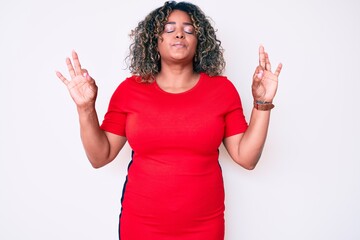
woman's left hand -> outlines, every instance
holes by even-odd
[[[252,91],[253,96],[255,101],[272,102],[277,90],[278,84],[278,77],[280,73],[282,68],[281,62],[277,67],[274,73],[271,70],[271,66],[270,61],[268,55],[265,51],[263,46],[259,46],[259,66],[257,67],[253,76]]]

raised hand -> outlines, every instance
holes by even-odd
[[[265,51],[263,46],[259,46],[259,66],[257,67],[253,76],[252,91],[253,96],[255,101],[267,102],[271,103],[276,93],[278,85],[278,77],[280,73],[282,68],[281,62],[277,67],[274,73],[271,70],[271,64],[268,55]]]
[[[66,79],[60,72],[56,71],[56,74],[61,81],[65,84],[72,98],[76,104],[78,108],[87,107],[91,107],[95,105],[97,94],[97,87],[95,83],[94,79],[91,78],[86,69],[82,68],[77,54],[74,50],[72,53],[72,57],[73,63],[68,57],[66,60],[67,67],[71,78],[71,80]]]

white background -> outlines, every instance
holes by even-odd
[[[254,171],[246,171],[231,161],[221,146],[221,156],[226,192],[226,240],[233,240],[345,240],[360,239],[360,161],[359,147],[360,31],[360,2],[356,0],[310,0],[294,1],[280,0],[236,1],[224,0],[220,1],[194,0],[213,21],[226,52],[227,68],[225,74],[233,81],[241,95],[247,120],[252,107],[251,77],[258,60],[258,46],[263,43],[275,67],[280,61],[284,64],[267,142],[261,161]],[[56,1],[34,0],[1,0],[0,5],[0,188],[0,240],[30,239],[43,240],[82,239],[117,240],[117,228],[122,188],[130,155],[128,144],[115,161],[100,170],[92,169],[85,156],[80,140],[76,109],[65,87],[56,77],[54,71],[59,70],[66,73],[65,60],[73,48],[78,51],[83,64],[97,81],[99,88],[97,107],[100,121],[106,111],[109,99],[116,87],[130,73],[125,68],[124,59],[128,52],[129,41],[128,34],[150,11],[162,5],[164,1],[66,0]]]

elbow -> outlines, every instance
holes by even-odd
[[[250,158],[242,159],[242,161],[238,160],[239,161],[236,161],[240,166],[247,170],[254,170],[257,165],[258,162],[260,158],[260,156],[254,158]]]
[[[255,168],[257,164],[256,163],[254,164],[242,164],[241,166],[245,169],[250,171],[255,169]]]
[[[98,161],[94,160],[91,160],[89,159],[91,165],[94,169],[98,169],[106,165],[109,161],[102,161],[96,160]]]
[[[95,169],[98,169],[102,167],[103,165],[96,163],[90,162],[92,167]]]
[[[111,162],[114,158],[110,158],[110,156],[100,155],[92,156],[94,155],[88,154],[87,153],[87,157],[91,165],[94,169],[98,169],[106,165]]]
[[[235,161],[236,163],[242,167],[247,170],[254,170],[257,164],[257,162],[253,163],[251,162],[247,162]]]

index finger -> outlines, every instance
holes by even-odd
[[[266,66],[266,54],[264,50],[264,47],[261,45],[260,44],[259,51],[259,64],[264,70]]]
[[[77,75],[81,75],[82,73],[81,66],[78,56],[78,55],[73,49],[72,54],[72,56],[75,69],[76,76]]]

